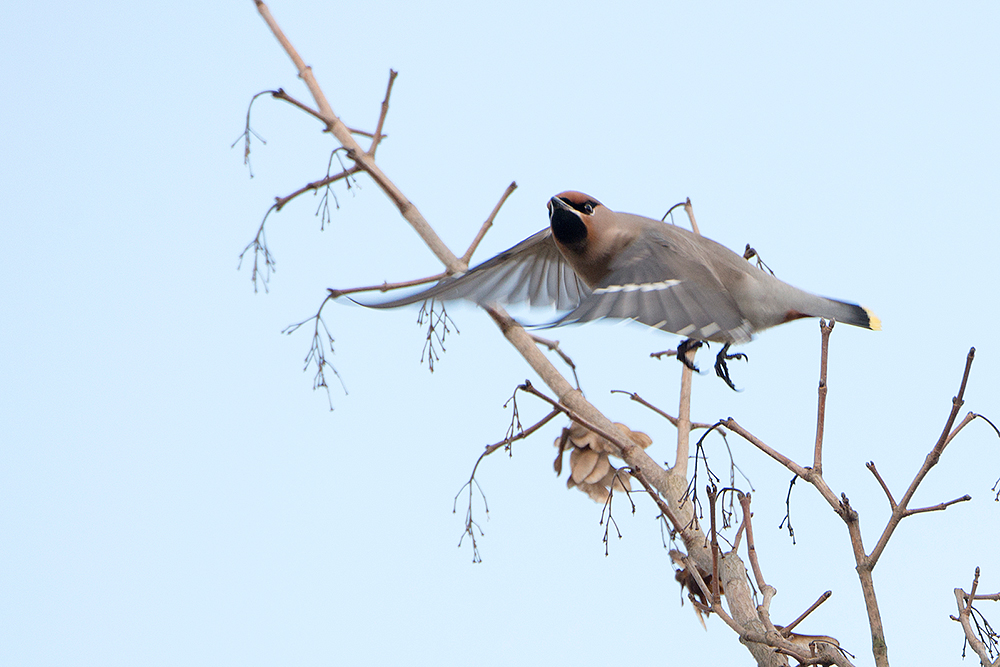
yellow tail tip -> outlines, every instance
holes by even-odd
[[[869,329],[876,331],[880,331],[882,328],[881,321],[869,308],[864,308],[864,310],[867,315],[869,319]]]

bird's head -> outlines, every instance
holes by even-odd
[[[601,211],[606,211],[603,205],[593,197],[577,191],[565,191],[551,198],[547,204],[551,228],[556,241],[566,247],[579,249],[586,245],[589,232],[595,214],[599,215]]]

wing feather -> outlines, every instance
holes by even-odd
[[[748,342],[750,326],[731,295],[707,265],[697,261],[697,248],[684,247],[682,252],[681,244],[698,243],[682,235],[677,238],[668,229],[641,235],[616,258],[607,277],[574,310],[553,324],[580,322],[606,317],[633,319],[653,327],[698,339],[720,340],[727,342]]]
[[[434,298],[440,300],[466,299],[478,303],[494,302],[504,304],[526,302],[533,306],[556,305],[561,311],[577,307],[584,296],[590,292],[567,263],[555,245],[550,229],[546,228],[505,251],[461,275],[447,278],[430,288],[405,297],[379,303],[357,303],[371,308],[394,308]]]

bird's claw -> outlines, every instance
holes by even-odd
[[[730,344],[727,343],[722,349],[717,356],[715,364],[715,369],[718,376],[725,381],[728,386],[735,391],[737,390],[730,377],[729,370],[727,364],[727,360],[734,359],[740,359],[748,361],[748,356],[744,353],[740,352],[732,354],[727,354]]]
[[[691,359],[688,358],[687,353],[690,351],[699,349],[702,345],[703,341],[692,339],[686,339],[677,346],[677,358],[689,369],[696,373],[700,372],[698,368]]]

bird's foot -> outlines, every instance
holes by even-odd
[[[736,359],[748,360],[747,355],[740,352],[732,354],[727,353],[731,345],[727,342],[717,356],[715,364],[715,369],[718,376],[725,381],[728,386],[736,392],[736,388],[730,378],[729,370],[727,364],[727,360]]]
[[[699,372],[698,368],[691,359],[688,359],[687,352],[698,349],[702,346],[703,341],[692,339],[686,339],[677,346],[677,358],[687,367],[695,373]]]

